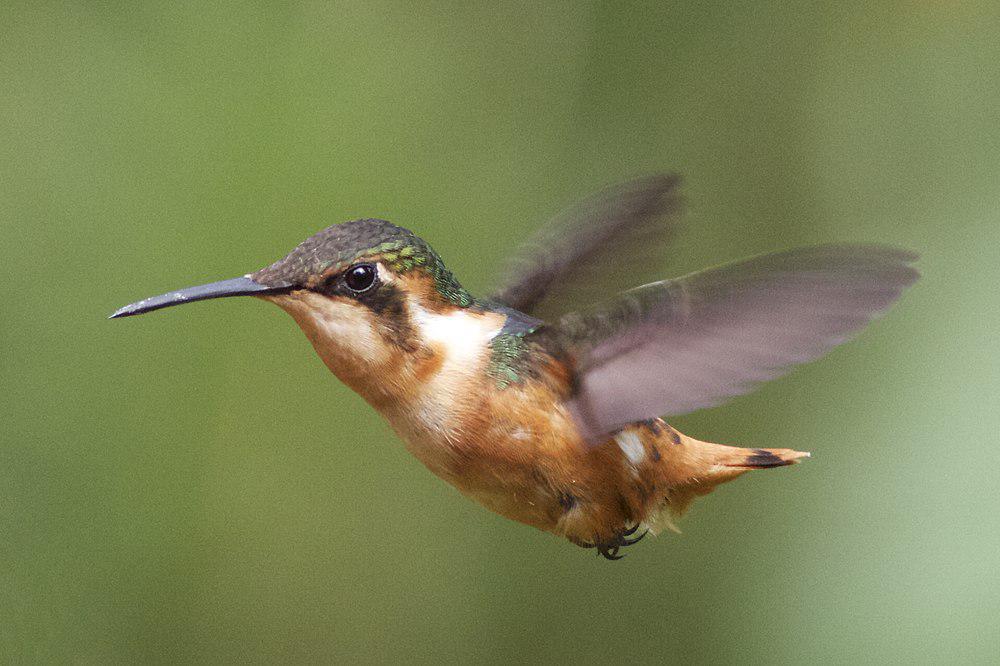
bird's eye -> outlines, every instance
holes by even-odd
[[[351,291],[358,293],[366,291],[372,287],[375,282],[377,274],[376,268],[371,264],[360,264],[349,267],[345,273],[344,279],[346,284]]]

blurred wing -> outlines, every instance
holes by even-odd
[[[517,254],[506,270],[500,285],[491,298],[510,307],[543,319],[548,315],[558,315],[608,297],[625,286],[642,284],[662,274],[660,267],[665,249],[675,230],[675,225],[665,216],[678,210],[681,204],[676,190],[680,178],[672,175],[657,175],[631,181],[608,189],[578,204],[547,223]],[[649,276],[637,271],[637,267],[647,271]]]
[[[917,258],[914,254],[889,247],[870,245],[827,245],[766,255],[633,289],[589,314],[572,313],[558,323],[578,362],[578,387],[569,407],[591,442],[626,424],[659,416],[680,414],[710,406],[751,390],[756,383],[779,377],[796,364],[813,360],[849,337],[887,309],[919,275],[909,264]]]

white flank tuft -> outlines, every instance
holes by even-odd
[[[629,431],[622,431],[615,435],[614,439],[633,467],[637,466],[645,459],[645,449],[639,437],[635,432]]]

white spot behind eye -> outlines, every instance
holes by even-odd
[[[444,314],[434,313],[424,309],[416,299],[410,299],[409,306],[414,322],[426,342],[441,344],[445,355],[444,370],[460,371],[464,374],[473,373],[476,369],[476,362],[482,359],[487,349],[489,342],[500,331],[500,324],[474,313],[463,310],[457,310]]]

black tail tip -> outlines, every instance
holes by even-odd
[[[747,456],[743,464],[747,467],[758,469],[763,469],[790,465],[796,463],[800,457],[808,457],[809,453],[801,454],[795,457],[782,457],[769,450],[763,449],[752,449],[752,455]]]

